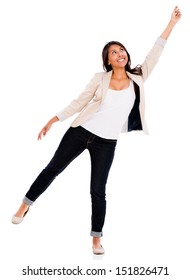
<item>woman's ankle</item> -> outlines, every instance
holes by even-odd
[[[93,241],[93,246],[98,247],[100,246],[101,242],[101,238],[99,237],[93,237],[92,243]]]
[[[26,212],[28,211],[29,207],[30,206],[25,203],[23,201],[19,208],[15,215],[15,216],[19,217],[23,217]]]

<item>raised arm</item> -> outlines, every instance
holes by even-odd
[[[173,11],[171,17],[171,18],[168,24],[163,32],[160,36],[162,38],[166,40],[167,40],[176,23],[180,20],[181,16],[181,12],[179,8],[177,7],[179,6],[176,6]]]
[[[156,64],[160,57],[163,51],[165,45],[169,36],[175,25],[180,19],[181,17],[181,13],[178,7],[176,6],[173,11],[169,22],[164,30],[160,36],[157,40],[153,47],[147,55],[144,62],[143,61],[142,68],[143,75],[142,77],[144,81],[146,81]]]

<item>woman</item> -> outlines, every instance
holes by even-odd
[[[104,254],[104,249],[101,244],[102,231],[104,223],[106,211],[106,200],[105,198],[107,178],[113,161],[115,148],[120,131],[143,130],[146,134],[147,130],[144,118],[144,94],[143,85],[157,62],[163,50],[165,44],[172,30],[181,17],[181,13],[177,5],[173,11],[169,23],[148,54],[143,64],[131,69],[131,65],[130,56],[126,49],[121,43],[114,41],[107,43],[104,47],[102,53],[103,64],[105,72],[95,74],[91,81],[77,99],[73,100],[69,105],[55,116],[43,127],[38,136],[38,140],[42,139],[46,134],[54,123],[58,121],[62,121],[78,112],[79,114],[63,137],[58,148],[50,162],[42,171],[31,186],[26,194],[20,207],[16,213],[12,218],[12,223],[17,224],[21,223],[29,208],[38,197],[43,193],[56,177],[59,174],[67,167],[70,162],[86,149],[89,150],[91,161],[91,180],[90,189],[92,205],[92,216],[91,235],[93,238],[93,254]]]

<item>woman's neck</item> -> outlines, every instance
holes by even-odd
[[[112,75],[110,83],[109,88],[115,90],[121,90],[126,89],[128,88],[130,84],[130,80],[128,76],[127,75],[126,71],[122,69],[118,70],[120,71],[115,71],[115,69],[112,73]]]
[[[126,80],[124,79],[128,78],[127,74],[125,70],[126,69],[114,69],[112,74],[112,78],[118,80],[118,81],[121,80]]]

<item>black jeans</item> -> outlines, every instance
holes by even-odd
[[[91,236],[95,236],[98,237],[102,236],[102,230],[104,223],[106,211],[106,184],[110,168],[112,164],[117,140],[111,140],[102,138],[97,136],[80,126],[74,128],[70,127],[65,134],[62,139],[53,157],[47,166],[42,171],[31,186],[24,199],[23,200],[26,204],[31,205],[48,187],[58,174],[60,174],[71,162],[73,160],[86,149],[89,151],[91,160],[91,179],[90,190],[92,206],[92,215],[91,219],[92,223],[91,232]]]

